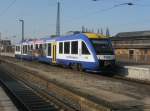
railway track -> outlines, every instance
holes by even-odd
[[[131,78],[125,77],[119,74],[118,74],[117,70],[116,72],[109,71],[111,72],[104,72],[101,74],[95,74],[97,73],[92,74],[87,72],[81,72],[74,70],[66,68],[67,69],[63,69],[65,68],[64,67],[54,66],[55,67],[64,68],[62,69],[67,70],[71,71],[70,70],[75,73],[81,73],[81,76],[83,74],[84,76],[84,74],[89,76],[93,78],[101,78],[102,77],[104,79],[116,80],[134,83],[146,85],[150,85],[150,81],[142,80]],[[46,63],[41,63],[34,61],[31,62],[33,63],[29,65],[32,67],[34,67],[35,64],[39,65],[43,67],[45,67],[45,69],[43,70],[45,70],[49,69],[49,65],[45,64]],[[11,60],[12,62],[12,60],[16,62],[20,62],[20,60],[16,59],[15,59],[12,57],[6,57],[6,58]],[[22,62],[26,62],[28,61],[24,61]],[[53,65],[50,66],[53,67]],[[119,68],[118,66],[117,68]]]
[[[36,68],[46,72],[47,74],[50,70],[51,73],[55,75],[55,71],[57,72],[61,72],[65,77],[65,73],[68,73],[68,75],[70,71],[71,75],[65,79],[70,80],[71,78],[69,77],[73,77],[73,78],[77,76],[78,79],[80,79],[85,82],[89,82],[86,80],[90,79],[90,81],[93,80],[94,87],[98,89],[101,89],[106,91],[110,91],[116,93],[122,94],[125,95],[138,99],[138,100],[143,102],[147,104],[148,103],[148,108],[150,108],[149,103],[149,102],[145,102],[148,100],[144,100],[145,97],[148,98],[150,97],[149,90],[150,92],[149,84],[148,84],[144,82],[141,85],[141,81],[135,81],[132,79],[127,79],[116,77],[111,77],[103,76],[95,74],[93,74],[82,72],[72,70],[68,69],[64,69],[56,66],[52,66],[35,62],[31,62],[24,61],[20,64],[20,62],[20,60],[12,59],[14,58],[8,58],[11,60],[9,61],[18,62],[17,64],[19,64],[21,65],[22,64],[25,65],[23,66],[28,65],[28,67],[31,67]],[[37,72],[28,71],[21,77],[27,80],[34,82],[38,84],[42,86],[46,86],[48,89],[47,85],[43,85],[48,83],[45,81],[41,80],[41,83],[41,84],[38,83],[40,77],[41,78],[42,76],[42,75],[38,77],[37,75],[34,75]],[[75,100],[75,103],[81,103],[77,100]],[[36,79],[31,79],[33,78],[32,75],[38,79],[34,80]],[[78,82],[81,82],[79,85],[82,85],[82,82],[81,81]],[[79,109],[78,105],[77,108],[78,109]],[[57,75],[61,76],[60,74]],[[57,90],[58,92],[60,91],[58,90]],[[75,105],[74,109],[76,107]],[[18,68],[17,70],[19,71]],[[20,71],[22,70],[21,68]],[[78,77],[81,76],[83,77]],[[87,99],[86,102],[87,104]],[[145,110],[148,111],[150,110]],[[22,72],[24,72],[23,70]],[[45,80],[47,80],[46,78]],[[87,111],[86,109],[85,111]],[[29,77],[30,76],[32,77]],[[51,85],[50,86],[51,88]],[[43,81],[43,83],[42,82]]]
[[[50,100],[47,94],[41,91],[35,87],[33,86],[29,86],[25,84],[13,77],[12,77],[5,72],[4,73],[1,69],[0,74],[0,82],[2,85],[4,89],[10,97],[17,107],[19,111],[75,111],[75,109],[69,108],[68,105],[64,105],[61,101],[56,100],[55,99],[55,103],[53,98],[53,100]],[[57,101],[57,105],[56,102],[56,101]]]

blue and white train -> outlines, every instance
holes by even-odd
[[[43,62],[61,65],[68,67],[75,68],[79,70],[83,70],[95,72],[98,72],[108,68],[109,67],[114,66],[115,62],[115,56],[110,39],[100,34],[88,33],[78,33],[80,34],[75,34],[66,36],[50,38],[46,38],[35,40],[27,40],[23,42],[16,45],[15,50],[15,56],[16,58],[20,58],[28,60],[37,60],[41,62]]]

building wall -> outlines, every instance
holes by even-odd
[[[133,55],[150,55],[150,49],[123,49],[119,48],[121,49],[115,49],[115,54],[118,55],[122,55],[122,54],[126,55],[130,55],[130,51],[133,50],[134,54],[133,52]]]
[[[145,64],[150,64],[150,49],[115,49],[116,59],[118,62],[132,63]]]

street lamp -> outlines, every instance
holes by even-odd
[[[24,39],[24,21],[25,20],[21,19],[18,21],[22,23],[22,40],[21,40],[23,43]]]
[[[112,6],[114,7],[118,7],[122,5],[130,5],[128,6],[136,5],[131,2],[126,2],[128,3],[123,3]],[[100,1],[98,0],[91,0],[95,2]]]
[[[21,42],[25,41],[24,40],[24,21],[25,20],[21,19],[18,21],[22,23],[22,38]],[[22,42],[21,44],[21,62],[22,60],[23,48]]]
[[[129,5],[130,6],[135,5],[133,3],[129,2],[127,3],[123,3],[115,5],[113,6],[116,7],[123,5]]]
[[[60,36],[60,1],[58,0],[57,3],[57,14],[56,27],[56,36]]]

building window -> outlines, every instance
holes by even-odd
[[[71,45],[71,54],[78,54],[78,41],[73,41]]]
[[[148,50],[146,49],[144,49],[144,54],[148,54]]]
[[[51,43],[49,43],[48,46],[48,56],[51,56]]]
[[[82,54],[87,55],[91,54],[90,53],[85,43],[83,41],[82,44]]]
[[[134,55],[134,50],[129,50],[129,58],[132,59],[133,59]]]
[[[134,55],[134,50],[129,50],[129,55]]]
[[[59,54],[62,54],[63,52],[63,42],[60,42],[59,45]]]
[[[69,54],[70,52],[70,42],[64,42],[64,54]]]

